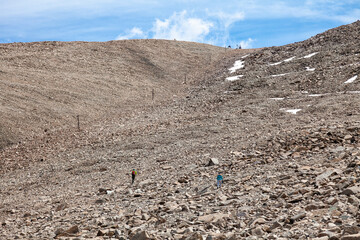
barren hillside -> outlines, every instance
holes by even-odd
[[[360,112],[359,45],[360,21],[319,34],[305,41],[279,47],[250,50],[228,50],[213,48],[218,57],[211,57],[211,64],[207,65],[208,59],[197,59],[201,64],[192,74],[191,83],[177,84],[173,91],[178,91],[177,98],[162,94],[159,102],[153,105],[144,105],[141,101],[133,103],[132,110],[118,118],[108,114],[99,121],[94,120],[79,131],[75,127],[57,131],[49,131],[31,140],[10,146],[1,151],[0,211],[1,237],[5,239],[157,239],[182,239],[192,240],[215,239],[295,239],[340,240],[359,239],[360,173]],[[217,189],[216,176],[220,173],[224,178],[223,186]],[[135,183],[131,184],[131,171],[134,167],[138,172]],[[178,60],[168,59],[176,66]],[[148,69],[144,67],[144,75],[149,74]],[[148,59],[153,63],[157,56]],[[146,50],[151,52],[154,46]]]
[[[186,88],[198,80],[194,74],[209,65],[224,53],[224,49],[208,45],[174,41],[148,40],[133,40],[129,41],[114,41],[102,43],[80,42],[48,42],[0,44],[0,79],[1,87],[0,110],[1,114],[0,125],[0,147],[17,139],[22,141],[25,137],[42,134],[45,129],[51,130],[77,126],[76,116],[79,115],[83,124],[101,119],[106,115],[122,116],[130,109],[152,104],[152,92],[153,88],[155,103],[171,101],[177,95],[181,96]]]

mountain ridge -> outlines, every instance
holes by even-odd
[[[1,238],[10,239],[112,239],[185,239],[189,240],[212,239],[289,239],[346,240],[359,238],[360,174],[360,93],[359,70],[359,40],[343,35],[345,28],[356,37],[359,23],[330,30],[309,40],[280,47],[246,50],[214,49],[219,55],[209,61],[207,53],[203,53],[204,59],[190,59],[195,62],[200,61],[185,88],[179,89],[179,97],[162,96],[164,101],[156,101],[148,105],[132,104],[125,114],[109,114],[78,129],[74,126],[57,130],[49,130],[31,139],[7,147],[0,152],[0,192],[2,201],[0,205]],[[184,74],[176,72],[190,65],[179,67],[174,58],[174,81],[184,81]],[[221,189],[216,187],[216,176],[220,173],[225,180]],[[135,168],[138,172],[135,183],[131,184],[131,171]],[[343,37],[344,41],[331,41],[334,36]],[[166,54],[159,44],[158,54]],[[140,57],[135,60],[147,65]],[[326,45],[324,39],[328,39],[331,43]],[[190,51],[196,51],[196,43]],[[155,66],[161,66],[152,59]]]

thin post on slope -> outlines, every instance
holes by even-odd
[[[187,79],[187,75],[185,73],[184,84],[186,84]]]
[[[80,118],[78,114],[77,116],[77,126],[79,132],[80,130]]]
[[[152,100],[154,103],[154,98],[155,94],[154,89],[152,89]]]

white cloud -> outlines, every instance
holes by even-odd
[[[152,29],[154,33],[153,38],[158,39],[174,39],[188,41],[204,42],[206,37],[210,32],[211,28],[215,25],[212,22],[204,20],[200,18],[193,18],[187,16],[187,11],[183,11],[179,13],[175,13],[164,21],[157,19]]]
[[[138,38],[139,39],[145,38],[147,37],[145,33],[139,28],[134,27],[134,28],[131,29],[128,34],[124,35],[118,35],[116,38],[116,40],[122,40]]]
[[[223,24],[223,25],[226,29],[229,28],[230,25],[236,22],[244,19],[245,18],[245,14],[243,12],[227,13],[226,13],[222,11],[218,11],[220,12],[210,13],[208,14],[211,16],[213,16],[219,19]]]
[[[252,44],[255,40],[251,38],[246,39],[248,40],[242,40],[240,43],[241,48],[243,49],[247,49],[252,48]]]
[[[236,46],[242,38],[242,48],[250,47],[255,43],[246,38],[257,38],[256,44],[261,45],[263,37],[252,33],[262,31],[261,26],[270,26],[275,21],[289,22],[289,26],[299,19],[309,22],[309,31],[305,34],[301,32],[291,32],[291,38],[286,35],[282,37],[280,42],[291,42],[295,39],[304,39],[318,33],[319,29],[326,30],[329,25],[336,26],[353,22],[360,19],[360,9],[359,0],[306,0],[302,1],[290,0],[229,0],[225,1],[215,0],[211,1],[199,0],[136,0],[130,1],[108,0],[32,0],[18,0],[14,1],[0,0],[0,41],[4,42],[10,39],[17,41],[66,40],[106,41],[120,34],[116,39],[145,38],[153,38],[174,39],[203,42],[221,46]],[[243,27],[239,24],[234,24],[246,19],[248,22]],[[329,23],[324,27],[315,27],[326,22]],[[255,24],[253,31],[251,24]],[[301,34],[305,36],[294,37]],[[278,45],[274,42],[269,44]]]
[[[211,44],[220,45],[222,46],[235,45],[233,41],[231,41],[229,35],[231,29],[231,25],[238,21],[243,20],[245,19],[245,15],[243,12],[237,11],[231,11],[231,13],[222,11],[221,10],[213,12],[208,9],[206,9],[206,14],[216,23],[214,31],[212,38],[209,42]]]

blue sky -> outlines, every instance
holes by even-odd
[[[200,42],[220,46],[229,46],[236,47],[240,45],[244,48],[251,48],[277,46],[304,40],[319,33],[338,26],[351,23],[360,19],[360,0],[308,0],[304,1],[296,0],[200,0],[126,0],[12,0],[0,0],[0,43],[46,41],[103,41],[146,38],[171,39]]]

